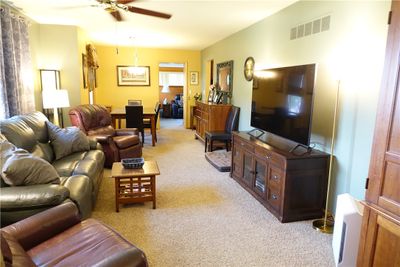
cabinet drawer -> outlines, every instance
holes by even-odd
[[[268,177],[268,186],[270,186],[274,187],[279,190],[280,190],[282,182],[284,175],[284,171],[280,169],[273,167],[270,168],[270,173]]]
[[[201,111],[201,110],[197,108],[197,109],[194,110],[194,116],[197,117],[201,117],[202,112]]]
[[[267,202],[276,212],[280,213],[281,201],[280,190],[276,189],[273,187],[268,187],[267,192]]]
[[[272,163],[281,168],[284,168],[285,166],[285,159],[281,157],[277,154],[267,150],[264,148],[256,147],[255,150],[255,154],[262,158],[266,159],[267,161]]]
[[[254,146],[246,142],[241,140],[242,139],[235,139],[234,142],[235,146],[237,146],[242,149],[244,149],[250,152],[254,152]]]

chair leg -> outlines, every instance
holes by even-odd
[[[144,146],[145,139],[144,136],[144,131],[145,130],[141,131],[142,139],[142,146]]]
[[[229,150],[229,142],[227,139],[225,142],[226,148],[227,153]]]
[[[213,141],[211,138],[210,143],[210,147],[209,151],[212,152],[213,150]]]
[[[205,137],[205,149],[204,147],[205,154],[207,151],[207,143],[208,139],[206,135]]]

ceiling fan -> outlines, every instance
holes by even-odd
[[[118,21],[122,21],[123,19],[120,12],[120,9],[126,11],[145,15],[152,16],[165,19],[168,19],[172,17],[172,15],[155,11],[150,10],[127,5],[128,4],[137,1],[135,0],[96,0],[100,5],[104,6],[104,10],[110,13],[114,19]]]

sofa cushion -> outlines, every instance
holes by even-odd
[[[60,176],[71,176],[77,165],[85,156],[86,152],[76,152],[74,153],[69,155],[53,162],[52,164],[55,169],[56,169]]]
[[[0,148],[0,154],[1,158],[0,163],[1,171],[1,175],[5,183],[12,186],[54,183],[58,183],[60,182],[58,173],[51,164],[44,160],[29,153],[25,150],[17,148],[7,141],[2,141]]]
[[[35,134],[32,129],[19,117],[15,116],[6,120],[2,120],[0,123],[0,131],[7,139],[9,141],[13,144],[19,148],[21,148],[31,152],[34,147],[37,143],[36,139]]]
[[[113,137],[113,139],[116,144],[118,148],[122,149],[139,144],[140,143],[139,136],[137,135],[129,135],[131,136],[125,135],[127,136],[117,136]]]
[[[19,117],[32,129],[35,134],[36,140],[41,143],[48,143],[49,141],[48,131],[46,123],[46,121],[48,121],[47,117],[42,113],[40,112],[33,112],[35,113],[26,114]]]
[[[50,143],[37,143],[37,144],[31,152],[32,154],[45,160],[51,163],[54,161],[55,157],[53,149]]]
[[[36,208],[54,206],[60,204],[69,197],[69,190],[65,186],[52,184],[45,184],[41,185],[22,186],[2,188],[0,197],[1,203],[1,208],[2,212],[11,210],[36,209]]]
[[[90,150],[89,140],[85,134],[78,129],[80,128],[75,127],[61,128],[49,122],[45,122],[47,123],[50,138],[50,142],[53,148],[55,155],[55,159],[60,159],[75,152],[84,151]]]

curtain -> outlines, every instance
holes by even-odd
[[[4,6],[0,8],[1,25],[0,30],[1,39],[0,37],[0,118],[7,118],[12,116],[31,112],[35,110],[32,68],[29,48],[28,27],[28,23],[21,17],[12,13],[8,7]]]

